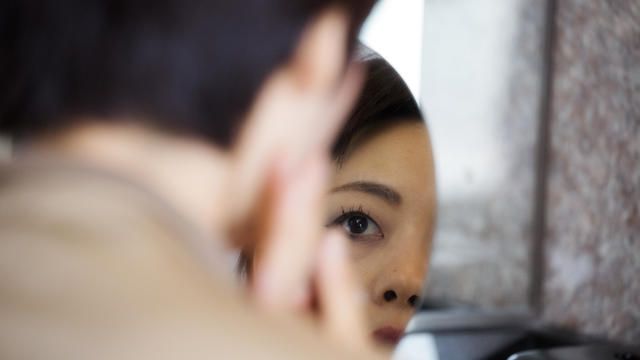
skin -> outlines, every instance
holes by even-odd
[[[336,164],[331,190],[328,196],[329,221],[334,227],[342,229],[351,239],[350,243],[351,259],[354,270],[367,296],[366,313],[370,332],[389,326],[404,330],[415,309],[409,302],[410,297],[420,295],[427,269],[435,215],[435,186],[433,161],[427,129],[422,123],[404,123],[383,130],[366,139],[357,141],[354,149],[349,149],[346,159],[341,165]],[[369,216],[367,230],[359,234],[353,234],[349,221],[354,215],[362,220],[363,213]],[[387,196],[372,188],[353,185],[364,182],[382,185],[388,189]],[[394,291],[397,297],[386,301],[384,295],[389,290]]]

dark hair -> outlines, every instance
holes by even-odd
[[[47,131],[54,131],[70,125],[81,115],[107,118],[117,115],[130,115],[165,130],[199,136],[223,146],[228,146],[234,138],[234,133],[267,76],[290,57],[305,26],[323,10],[334,5],[346,8],[351,17],[351,44],[355,41],[360,25],[376,0],[34,0],[5,0],[0,3],[0,131],[18,138]]]
[[[398,124],[408,122],[423,122],[423,116],[417,103],[409,88],[394,68],[383,58],[371,50],[361,45],[360,61],[367,66],[367,77],[361,95],[347,122],[334,145],[332,149],[332,158],[340,165],[350,149],[364,139],[378,132]]]

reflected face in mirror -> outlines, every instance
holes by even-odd
[[[431,240],[434,214],[433,175],[426,128],[420,123],[405,123],[385,130],[361,143],[337,168],[327,200],[331,226],[342,228],[351,240],[351,253],[353,266],[363,287],[367,292],[367,315],[372,335],[383,342],[395,343],[406,326],[417,304],[425,277]]]
[[[353,268],[367,296],[366,310],[369,329],[374,339],[386,344],[396,344],[418,304],[426,274],[434,223],[435,201],[434,169],[428,132],[413,97],[395,71],[382,58],[368,62],[369,73],[362,97],[334,151],[335,172],[327,198],[328,226],[342,229],[349,238]]]

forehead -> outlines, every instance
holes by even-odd
[[[336,174],[333,185],[338,186],[345,183],[356,181],[372,181],[389,186],[400,192],[403,197],[423,195],[421,200],[425,202],[434,188],[434,174],[432,154],[427,129],[422,123],[402,123],[376,133],[369,138],[360,140],[355,148],[350,150]]]

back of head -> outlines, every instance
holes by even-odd
[[[0,3],[0,132],[19,138],[55,131],[72,125],[81,118],[92,118],[104,121],[127,118],[142,119],[152,126],[173,132],[199,136],[220,146],[228,146],[261,85],[269,74],[289,59],[306,25],[322,11],[334,5],[346,8],[351,18],[351,43],[354,39],[360,24],[372,6],[373,0],[246,0],[240,1],[214,0],[9,0]]]

